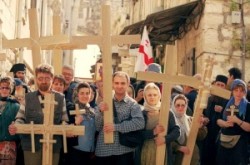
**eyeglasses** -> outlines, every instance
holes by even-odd
[[[2,90],[6,89],[4,90],[10,90],[10,87],[0,87],[1,91]]]
[[[185,107],[185,104],[177,104],[174,106],[179,108],[180,107]]]
[[[50,81],[52,79],[49,77],[38,77],[36,78],[40,81],[44,81],[45,80],[46,81]]]

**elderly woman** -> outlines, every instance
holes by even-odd
[[[157,138],[157,135],[163,131],[163,126],[162,126],[158,124],[159,118],[159,113],[161,105],[160,98],[161,100],[161,95],[159,87],[155,84],[154,83],[150,83],[145,86],[144,91],[144,108],[143,112],[146,124],[145,128],[143,132],[143,136],[145,140],[141,150],[141,165],[152,165],[156,163],[156,146],[163,145],[167,145],[168,149],[167,148],[168,153],[167,162],[168,165],[171,165],[171,156],[169,155],[171,152],[169,145],[170,143],[178,138],[180,134],[179,126],[177,124],[176,126],[175,118],[172,112],[170,110],[169,114],[168,131],[166,136],[164,137],[158,136]]]
[[[187,138],[189,134],[192,121],[192,117],[187,115],[186,114],[187,109],[188,105],[188,101],[186,97],[182,94],[178,94],[173,98],[171,111],[172,110],[173,111],[176,117],[178,125],[180,126],[181,133],[179,138],[176,141],[172,143],[174,159],[174,165],[181,165],[184,154],[188,154],[190,153],[190,149],[186,146]],[[197,136],[197,140],[202,140],[206,137],[207,133],[207,128],[203,125],[202,120],[199,120],[200,124],[200,128]],[[195,146],[191,161],[191,165],[198,165],[200,160],[199,153],[199,149],[197,145],[195,145]]]
[[[222,119],[217,119],[217,123],[221,128],[220,141],[218,149],[217,160],[217,164],[222,165],[226,164],[229,165],[248,165],[248,153],[247,149],[250,129],[250,106],[249,102],[245,98],[247,90],[247,87],[244,81],[239,79],[235,79],[231,85],[232,95],[226,106],[225,110],[224,110]]]
[[[3,165],[15,165],[16,163],[16,141],[19,137],[17,135],[13,136],[9,134],[8,127],[15,119],[15,117],[19,109],[19,105],[17,101],[13,100],[9,97],[14,87],[14,83],[11,77],[2,77],[0,80],[0,94],[1,98],[0,103],[0,150],[0,164]]]

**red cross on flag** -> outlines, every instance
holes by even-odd
[[[147,30],[146,26],[144,26],[143,34],[142,35],[142,39],[139,48],[139,53],[138,51],[136,62],[134,71],[136,72],[139,71],[144,71],[148,68],[147,67],[149,64],[154,62],[152,51],[152,46],[151,46]]]

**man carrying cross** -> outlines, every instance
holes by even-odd
[[[122,165],[133,164],[133,154],[134,148],[124,146],[119,143],[119,136],[118,132],[125,133],[142,129],[144,128],[144,119],[139,105],[131,98],[127,94],[127,89],[129,85],[130,81],[128,74],[124,72],[115,72],[112,77],[112,84],[114,91],[113,104],[113,111],[117,112],[115,119],[118,122],[103,124],[103,117],[104,119],[103,112],[106,111],[112,111],[105,102],[100,103],[99,107],[99,111],[96,112],[95,120],[96,128],[99,133],[97,141],[96,151],[95,151],[97,158],[97,165],[107,164],[114,165]],[[110,143],[106,144],[104,142],[104,133],[114,133],[114,143]]]
[[[66,111],[64,95],[50,90],[52,83],[54,72],[53,67],[47,64],[42,64],[35,69],[36,82],[38,90],[33,92],[27,93],[25,97],[25,106],[21,105],[18,113],[17,114],[15,123],[22,124],[29,124],[32,120],[36,124],[43,124],[43,120],[44,116],[42,109],[44,108],[44,104],[41,104],[40,99],[44,99],[44,95],[47,93],[55,93],[55,100],[57,103],[54,108],[54,125],[58,125],[62,123],[62,121],[68,121],[68,117]],[[36,164],[37,165],[41,164],[42,160],[42,145],[39,141],[42,137],[42,135],[35,135],[35,144],[36,152],[34,153],[31,152],[31,140],[30,135],[22,135],[21,140],[21,144],[24,151],[24,159],[26,165],[32,165]],[[56,142],[53,146],[53,165],[57,165],[59,160],[59,152],[62,145],[62,141],[60,136],[55,136]],[[17,130],[13,123],[9,127],[9,131],[11,135],[15,134]]]

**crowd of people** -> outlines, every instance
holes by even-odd
[[[198,91],[192,87],[177,85],[173,86],[171,93],[171,102],[166,136],[161,135],[165,127],[159,123],[159,115],[161,104],[164,100],[161,96],[162,90],[162,84],[157,82],[138,81],[129,77],[127,73],[119,71],[112,74],[114,122],[104,124],[104,112],[110,110],[107,103],[103,102],[103,86],[102,80],[90,83],[74,81],[74,69],[70,66],[63,66],[61,75],[55,75],[53,67],[47,64],[41,64],[35,68],[35,78],[27,81],[25,76],[27,67],[21,63],[17,63],[9,70],[13,73],[13,77],[0,77],[0,165],[42,165],[42,159],[42,135],[35,135],[35,153],[31,152],[32,144],[30,135],[17,134],[16,124],[28,124],[32,121],[36,124],[43,124],[44,117],[43,112],[44,105],[41,101],[46,93],[53,93],[57,103],[54,107],[54,125],[60,125],[64,122],[73,125],[85,126],[85,134],[78,136],[67,135],[67,143],[68,153],[63,153],[62,136],[58,135],[53,136],[56,141],[53,145],[53,165],[79,165],[83,164],[90,165],[126,165],[130,164],[141,165],[154,165],[156,161],[156,146],[166,145],[167,151],[165,158],[165,164],[172,165],[180,165],[184,156],[191,153],[191,149],[186,146],[192,123],[196,122],[199,126],[196,143],[192,154],[191,165],[248,165],[249,159],[250,105],[249,101],[250,82],[246,83],[241,78],[241,71],[237,68],[228,69],[228,75],[217,75],[212,84],[218,87],[230,90],[232,94],[229,100],[213,95],[209,96],[207,105],[198,121],[192,119],[195,112],[195,101],[197,97]],[[142,143],[134,148],[120,144],[120,134],[140,130]],[[154,72],[161,73],[161,65],[153,63],[148,66],[146,72]],[[104,143],[104,134],[114,132],[114,143]],[[75,110],[76,106],[86,110],[84,114],[71,115],[70,112]],[[201,75],[197,74],[193,76],[200,81]]]

